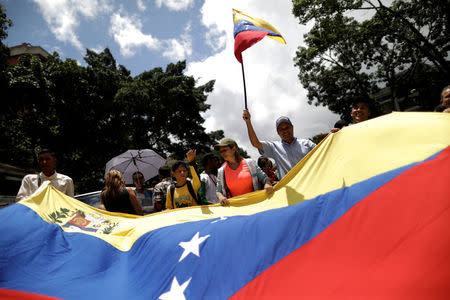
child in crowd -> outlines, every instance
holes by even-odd
[[[272,185],[276,184],[278,181],[278,179],[276,174],[273,169],[273,165],[271,161],[268,157],[264,156],[260,156],[257,163],[258,165],[264,173],[268,176],[270,180]]]
[[[198,191],[199,197],[204,202],[210,204],[214,204],[219,202],[216,194],[218,163],[218,158],[212,153],[208,153],[204,155],[202,160],[204,168],[204,171],[200,175],[201,186]]]
[[[166,208],[170,209],[193,206],[199,205],[198,194],[198,190],[200,186],[200,181],[195,169],[192,165],[196,156],[196,150],[189,150],[186,155],[187,159],[189,163],[189,169],[191,173],[193,180],[188,179],[188,168],[186,163],[182,161],[176,161],[172,167],[172,175],[175,179],[177,183],[170,185],[167,192],[166,201]]]

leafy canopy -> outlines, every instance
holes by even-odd
[[[161,155],[183,158],[188,148],[195,148],[200,152],[209,152],[213,145],[223,137],[223,130],[207,133],[203,126],[204,120],[201,114],[210,107],[206,104],[207,94],[213,91],[214,81],[198,86],[194,78],[183,73],[186,67],[185,61],[169,64],[165,70],[158,68],[145,72],[133,78],[125,67],[118,64],[107,47],[101,54],[87,49],[85,59],[87,66],[81,66],[71,59],[61,60],[56,52],[46,59],[29,55],[21,56],[18,64],[9,68],[9,78],[5,94],[4,106],[0,114],[0,129],[1,155],[6,163],[28,167],[36,166],[35,153],[42,147],[51,148],[57,153],[58,163],[57,169],[73,178],[78,192],[97,190],[103,186],[102,180],[106,162],[111,158],[129,149],[138,149],[151,148]]]
[[[302,84],[308,91],[308,100],[310,104],[329,106],[330,110],[349,118],[350,102],[358,98],[369,97],[382,88],[389,87],[394,98],[407,97],[411,89],[417,89],[427,99],[419,99],[423,105],[432,107],[438,99],[431,100],[430,94],[437,98],[441,87],[450,79],[450,62],[448,58],[450,47],[449,33],[450,23],[450,5],[448,1],[430,0],[393,1],[369,0],[293,0],[293,12],[301,24],[314,23],[313,27],[304,37],[304,46],[299,47],[295,57],[295,64],[299,69],[299,78]]]

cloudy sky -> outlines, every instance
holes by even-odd
[[[305,91],[297,78],[298,69],[294,67],[293,59],[297,47],[302,44],[302,36],[310,28],[298,24],[291,12],[293,2],[286,0],[275,1],[263,0],[130,0],[126,1],[112,0],[0,0],[14,24],[8,31],[9,37],[4,41],[9,47],[25,42],[42,47],[51,53],[56,50],[61,57],[76,59],[83,66],[86,47],[97,52],[109,47],[117,62],[125,66],[135,75],[156,67],[164,67],[169,63],[185,59],[187,63],[187,74],[194,76],[199,84],[216,79],[214,91],[209,95],[207,102],[212,106],[204,115],[206,131],[223,129],[227,137],[232,137],[255,159],[259,156],[248,140],[245,123],[242,119],[244,100],[241,67],[233,52],[234,43],[233,34],[232,7],[253,16],[264,19],[276,27],[286,40],[286,46],[267,37],[243,53],[246,76],[248,103],[255,129],[260,140],[278,139],[275,128],[275,119],[283,114],[290,117],[294,125],[294,134],[300,138],[307,138],[329,130],[339,117],[325,108],[308,105]]]

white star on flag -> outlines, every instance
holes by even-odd
[[[184,292],[187,287],[191,281],[192,277],[190,278],[180,286],[175,276],[172,282],[171,287],[169,291],[161,295],[160,295],[159,299],[164,300],[185,300]]]
[[[226,217],[219,217],[221,218],[210,223],[214,223],[225,220],[228,218]]]
[[[199,245],[203,242],[208,238],[210,237],[210,235],[202,236],[204,237],[199,237],[199,232],[197,232],[192,238],[190,241],[186,242],[180,242],[178,245],[185,249],[184,250],[179,260],[179,262],[183,260],[188,254],[192,253],[199,257],[200,257],[199,250]]]

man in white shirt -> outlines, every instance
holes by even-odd
[[[72,179],[66,175],[60,174],[55,171],[56,162],[57,162],[54,152],[48,149],[44,149],[39,152],[38,157],[38,164],[41,171],[39,174],[29,174],[24,177],[20,188],[18,193],[16,197],[16,201],[19,201],[32,195],[39,187],[44,181],[50,181],[53,187],[54,187],[68,196],[73,197],[74,195],[74,187]]]
[[[216,156],[212,153],[207,153],[203,158],[202,162],[204,167],[204,171],[200,175],[201,186],[199,190],[199,196],[205,200],[210,203],[218,203],[219,201],[217,197],[216,192],[217,176],[216,178],[218,167],[218,160]]]

